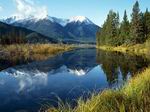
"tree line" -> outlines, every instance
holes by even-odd
[[[126,10],[125,9],[124,14],[122,22],[120,22],[119,13],[112,10],[110,10],[108,16],[107,14],[107,18],[102,27],[97,33],[97,44],[98,46],[103,45],[108,45],[117,46],[125,44],[125,45],[132,44],[138,44],[143,43],[147,40],[150,39],[150,13],[147,8],[146,11],[144,13],[140,11],[139,4],[139,3],[137,0],[133,7],[131,16],[131,20],[129,21]]]
[[[25,38],[25,33],[21,31],[17,31],[13,30],[9,32],[4,33],[6,32],[1,32],[0,30],[0,44],[4,45],[4,44],[8,45],[12,44],[16,44],[27,43],[27,40]]]

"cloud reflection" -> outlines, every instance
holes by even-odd
[[[37,90],[38,88],[38,87],[42,85],[45,86],[47,83],[48,77],[47,73],[44,73],[37,70],[38,71],[30,71],[20,70],[10,69],[6,71],[4,71],[4,74],[12,77],[16,79],[17,89],[16,91],[18,92],[22,92],[24,91],[29,92],[36,88]],[[2,84],[2,81],[1,82]]]

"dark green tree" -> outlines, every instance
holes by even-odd
[[[130,40],[133,44],[142,43],[143,41],[144,36],[143,21],[142,22],[143,16],[141,12],[140,14],[140,10],[138,1],[137,0],[133,7],[133,9],[131,23],[130,35],[131,39]]]
[[[117,41],[115,40],[119,40],[116,38],[118,38],[119,24],[119,14],[118,14],[111,10],[111,12],[110,10],[106,20],[103,25],[101,29],[97,34],[97,41],[98,45],[106,45],[104,44],[111,45],[117,45]]]
[[[147,8],[146,11],[144,14],[144,29],[145,33],[144,31],[145,37],[146,39],[150,38],[150,13]]]
[[[130,30],[129,32],[130,26],[130,24],[128,19],[126,10],[125,9],[124,14],[123,20],[120,27],[120,34],[119,39],[120,37],[120,44],[119,42],[120,45],[126,43],[128,44],[129,40],[129,36]]]
[[[111,10],[107,16],[107,18],[102,27],[98,32],[97,35],[97,45],[111,45],[116,46],[124,44],[138,44],[143,43],[149,40],[150,40],[150,13],[147,8],[146,13],[142,13],[140,10],[138,1],[134,4],[132,13],[131,18],[131,22],[129,22],[127,15],[127,13],[125,9],[123,20],[120,24],[119,19],[119,13],[117,13]]]

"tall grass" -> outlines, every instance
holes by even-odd
[[[97,46],[97,48],[104,50],[111,51],[115,51],[124,53],[133,54],[140,55],[144,55],[142,54],[147,55],[149,52],[148,53],[149,49],[146,44],[145,42],[145,44],[141,44],[131,45],[124,45],[115,47],[113,46]]]
[[[66,45],[50,44],[15,44],[13,45],[8,45],[2,46],[1,44],[0,49],[0,54],[1,54],[0,58],[2,59],[14,61],[17,60],[42,60],[47,58],[51,56],[53,56],[59,53],[70,50],[74,47],[70,45],[71,46]]]
[[[73,109],[69,108],[71,107],[67,105],[68,106],[63,105],[58,108],[50,108],[45,112],[150,112],[150,68],[147,68],[146,70],[141,73],[137,74],[137,76],[133,78],[126,84],[125,84],[123,88],[116,90],[106,90],[101,93],[97,95],[92,95],[92,97],[86,101],[80,100],[78,102],[78,106]]]

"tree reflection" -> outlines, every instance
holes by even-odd
[[[110,84],[112,84],[117,78],[118,80],[119,71],[120,71],[124,81],[125,79],[126,81],[128,73],[133,74],[141,70],[149,65],[149,60],[146,59],[142,57],[138,56],[133,56],[125,54],[124,54],[117,52],[108,52],[100,50],[97,50],[97,55],[96,60],[97,58],[97,63],[101,64],[102,66],[102,68],[104,72],[107,76],[107,79]]]

